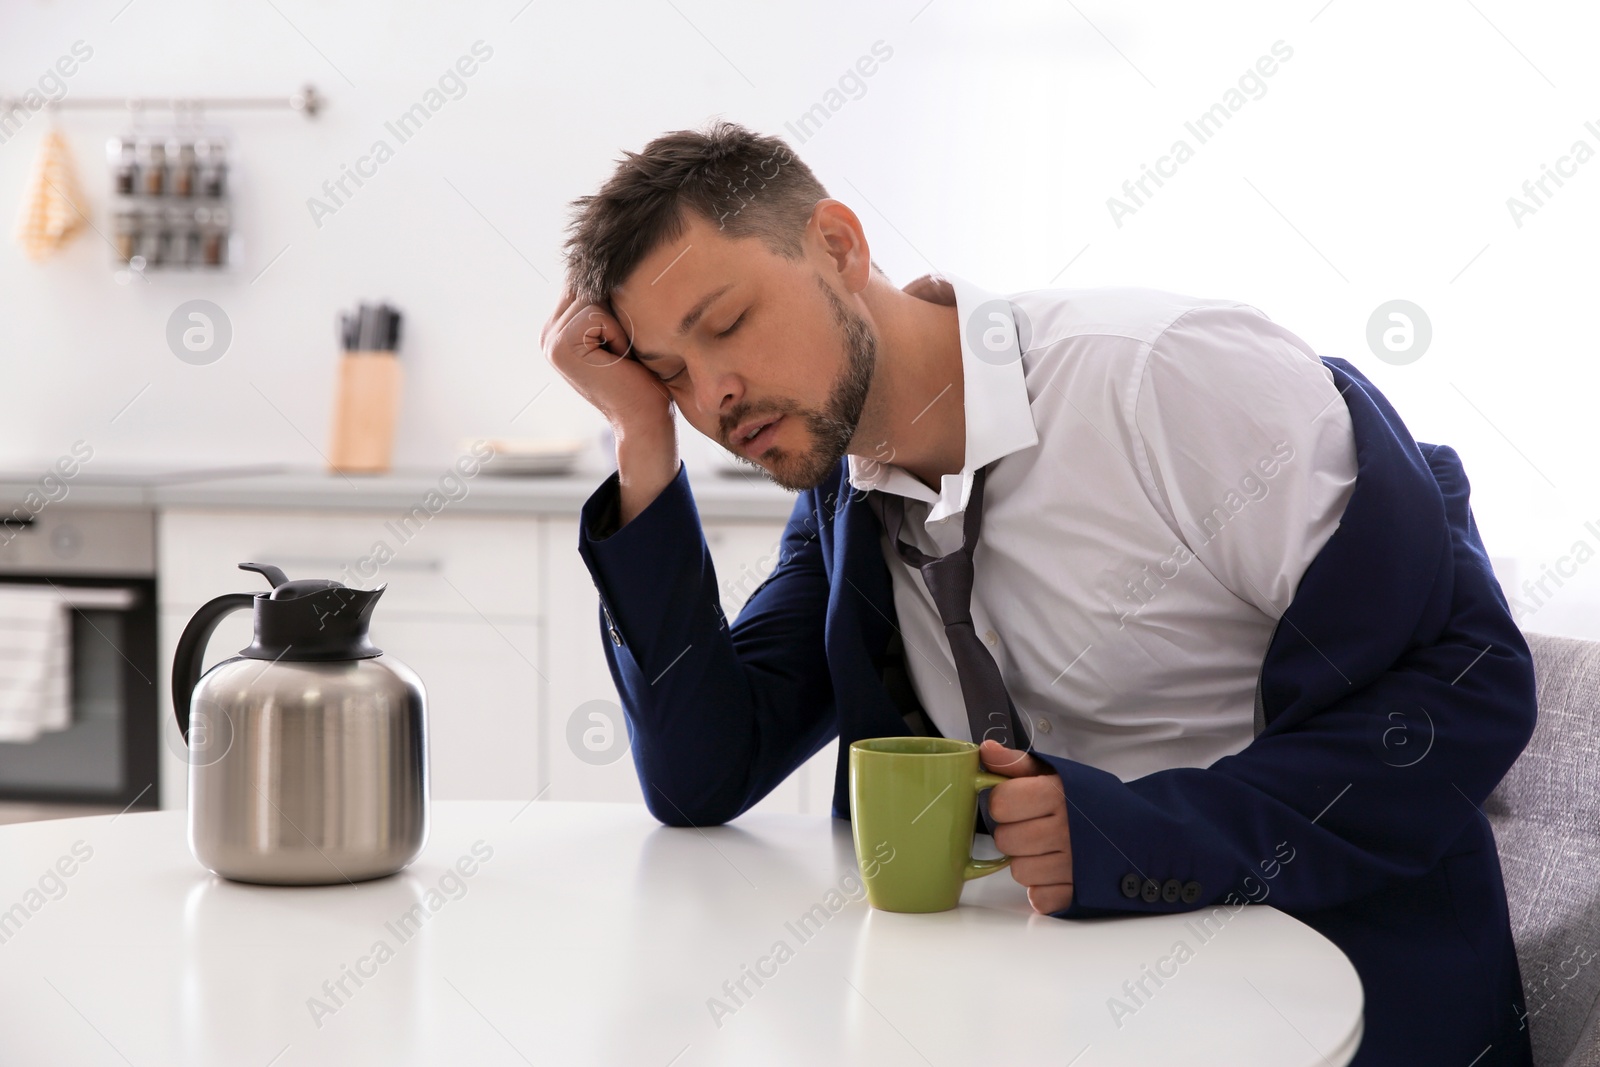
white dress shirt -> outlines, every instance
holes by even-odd
[[[1102,768],[1125,781],[1165,768],[1208,766],[1253,740],[1255,683],[1277,620],[1290,603],[1305,569],[1335,530],[1356,481],[1356,459],[1349,414],[1327,369],[1305,342],[1249,305],[1132,287],[1039,290],[996,295],[949,274],[962,330],[962,383],[928,383],[929,405],[965,402],[965,464],[935,492],[892,462],[891,441],[876,459],[848,457],[851,484],[906,497],[901,539],[934,556],[958,548],[974,472],[989,463],[971,609],[976,631],[994,657],[1036,749]],[[901,560],[885,532],[880,543],[889,565],[910,682],[933,724],[946,737],[970,739],[970,730],[945,631],[919,571]]]

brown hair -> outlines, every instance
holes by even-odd
[[[715,120],[700,130],[677,130],[658,136],[637,153],[624,150],[624,157],[596,194],[576,198],[565,244],[567,277],[580,304],[601,303],[659,245],[679,238],[685,227],[685,209],[714,224],[729,238],[758,237],[773,253],[794,260],[802,255],[802,237],[816,203],[829,195],[821,183],[781,138],[761,135],[730,121]]]

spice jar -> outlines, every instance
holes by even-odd
[[[131,140],[123,137],[113,137],[107,141],[107,155],[109,164],[113,173],[113,184],[115,192],[119,195],[130,196],[136,192],[136,170],[134,158],[134,145]]]
[[[204,220],[210,216],[208,210],[203,207],[197,207],[187,212],[183,234],[184,248],[183,261],[192,266],[198,266],[203,264],[202,236]]]
[[[162,143],[142,139],[137,142],[136,154],[142,192],[148,196],[161,196],[164,189],[165,167],[165,152]]]
[[[175,138],[167,141],[166,154],[169,164],[169,194],[178,197],[187,197],[192,196],[195,158],[192,144],[181,142]]]
[[[200,232],[201,264],[205,266],[223,266],[225,258],[225,249],[227,212],[222,209],[211,209],[201,208],[196,214],[201,223]]]
[[[226,182],[226,163],[223,144],[219,141],[201,139],[195,143],[194,148],[197,165],[197,180],[200,195],[210,198],[221,198],[224,194]]]
[[[167,206],[163,213],[163,228],[168,236],[165,252],[168,266],[184,266],[191,262],[188,255],[189,212],[179,205]]]
[[[138,213],[131,211],[119,211],[115,217],[114,243],[120,263],[126,263],[137,253],[140,229]]]
[[[160,210],[151,210],[143,213],[140,220],[140,238],[138,244],[138,252],[148,266],[163,266],[167,261],[170,244],[170,231],[166,229],[164,219]]]

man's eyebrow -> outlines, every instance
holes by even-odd
[[[676,336],[681,337],[687,335],[714,302],[733,287],[733,283],[728,283],[702,297],[683,317],[676,332]],[[654,361],[665,357],[646,353],[636,347],[633,354],[645,361]]]
[[[688,334],[713,302],[733,287],[732,282],[722,286],[705,296],[692,308],[688,311],[681,321],[677,331],[677,336],[681,337]]]

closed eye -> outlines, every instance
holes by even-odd
[[[720,338],[724,338],[732,334],[741,324],[745,317],[746,313],[743,313],[725,330],[713,336]],[[685,372],[685,367],[669,377],[657,377],[662,383],[669,383],[681,377]]]

